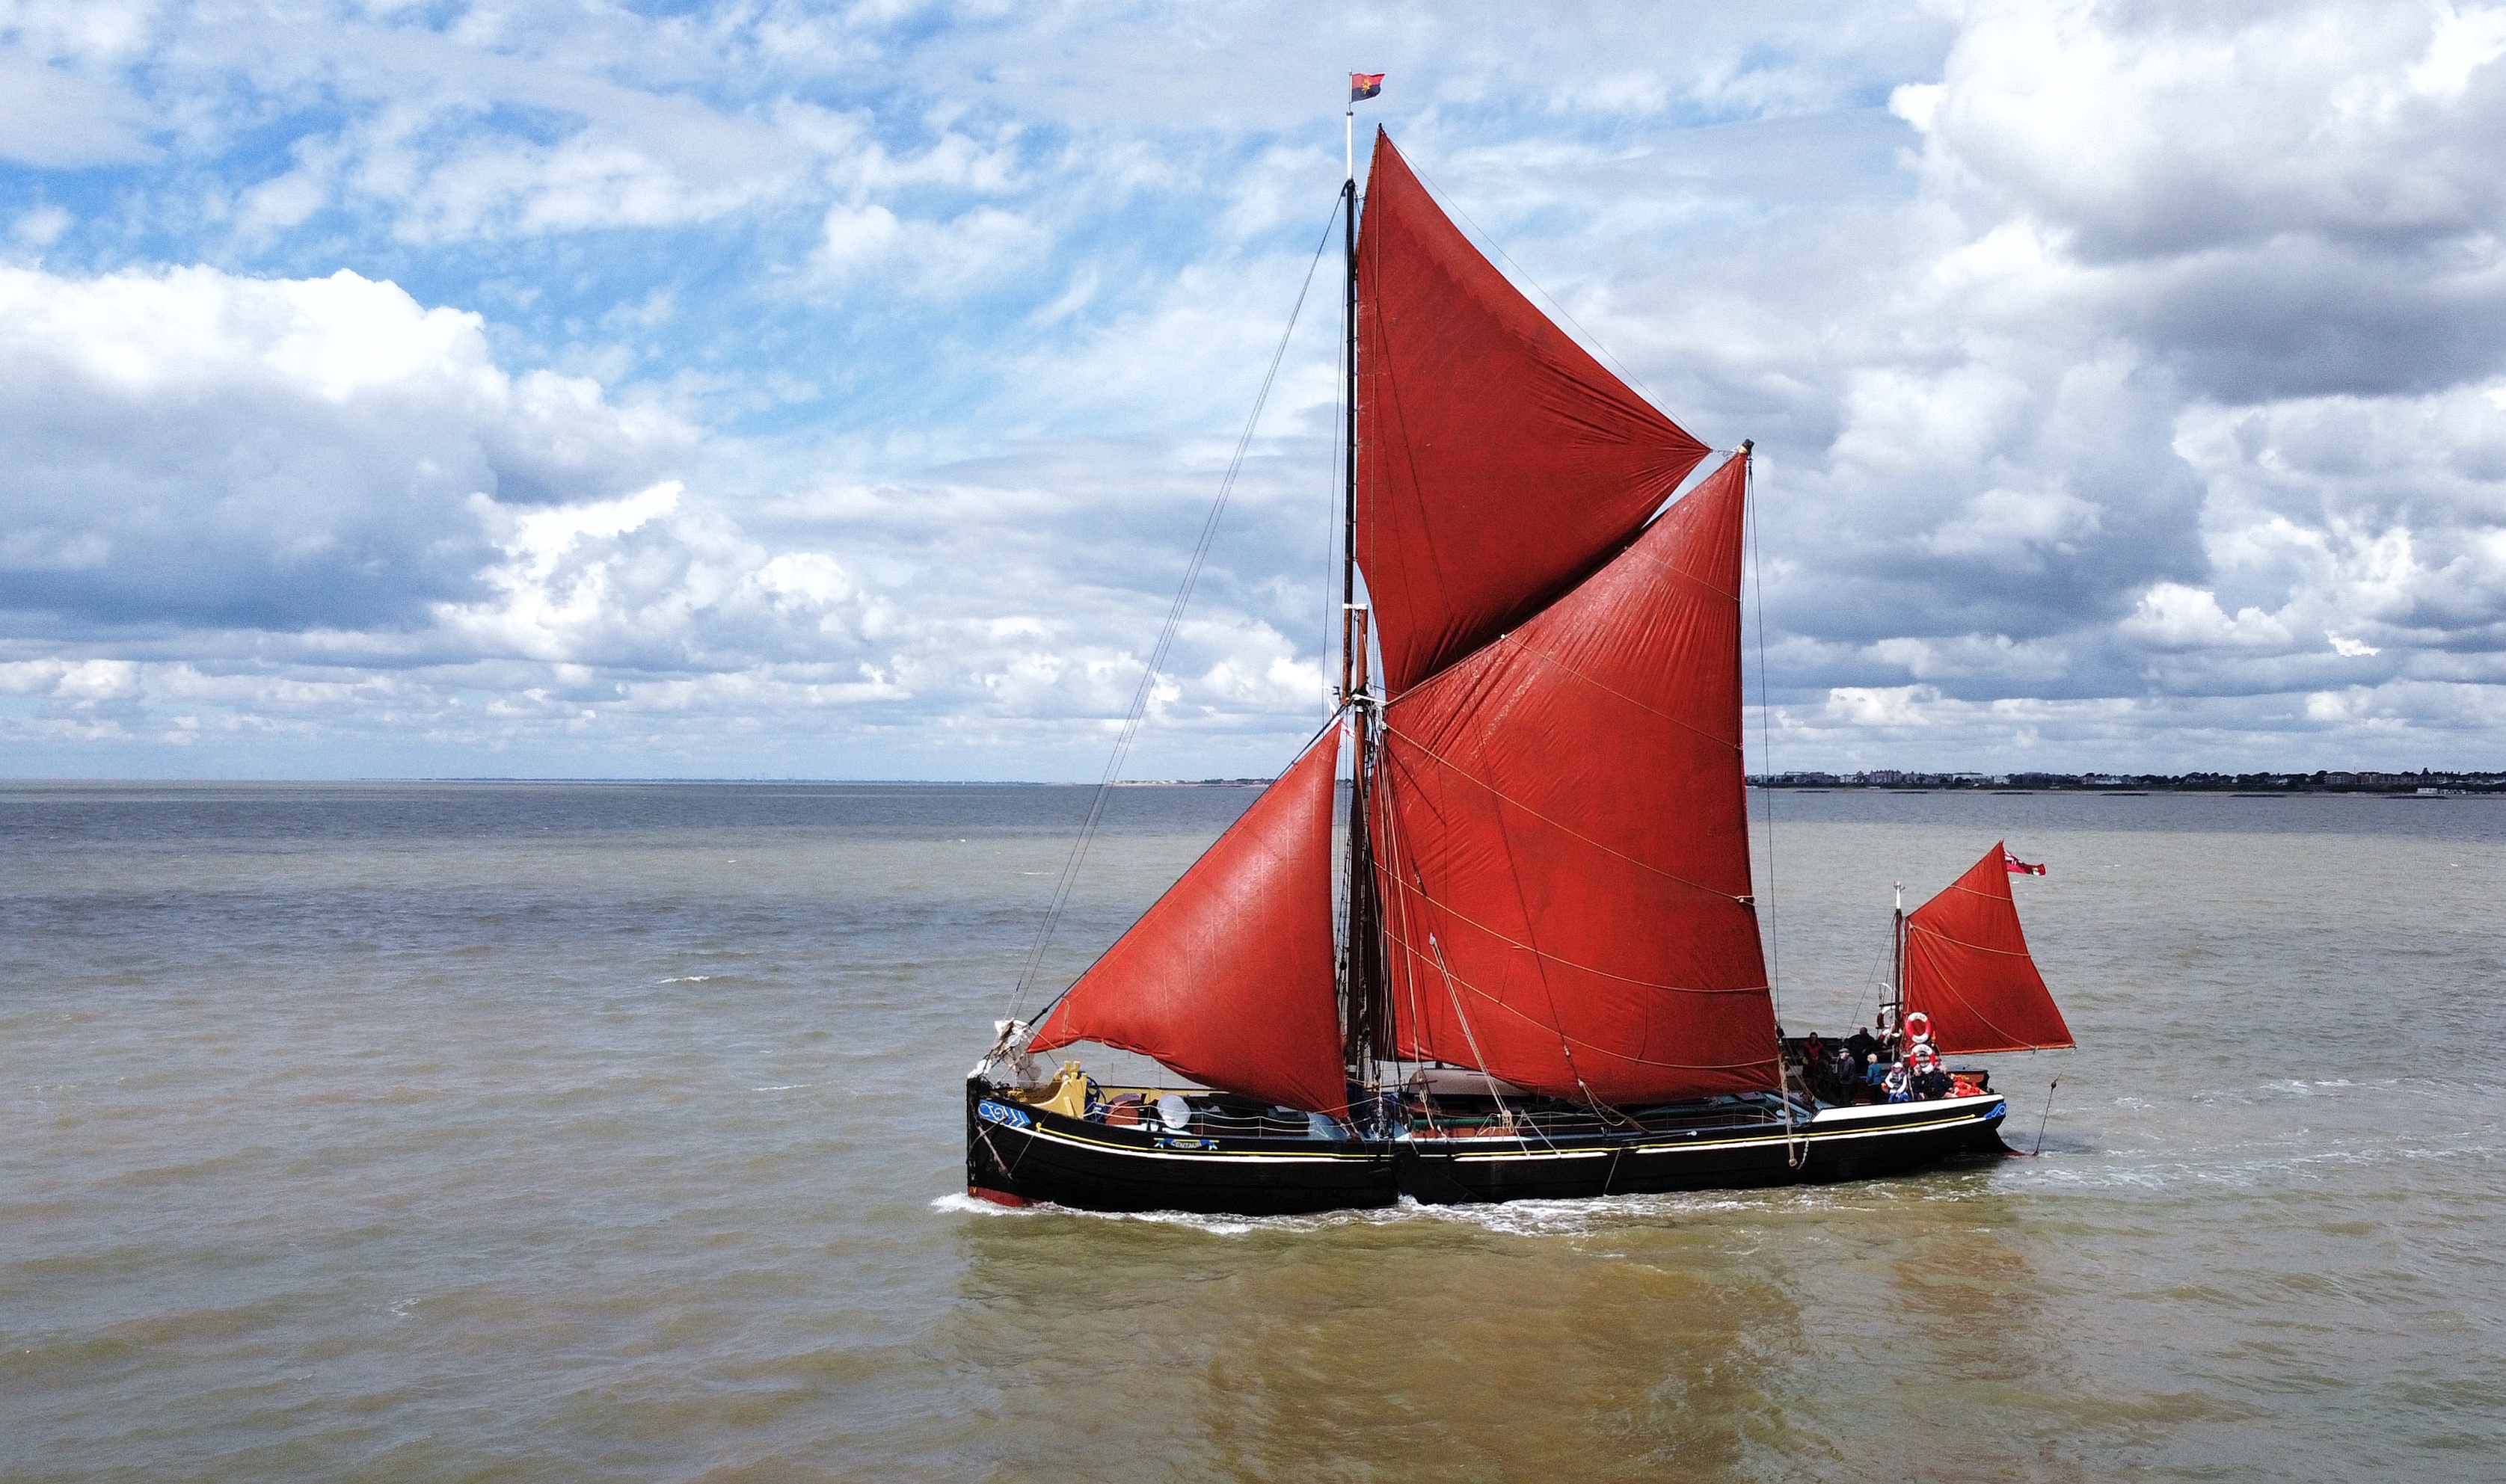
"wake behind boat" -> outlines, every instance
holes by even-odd
[[[2021,936],[2001,846],[1932,902],[1897,918],[1898,971],[1877,1030],[1844,1042],[1785,1038],[1776,1023],[1751,878],[1741,741],[1740,593],[1749,443],[1664,509],[1712,452],[1612,375],[1516,291],[1457,230],[1378,130],[1360,225],[1354,170],[1344,188],[1348,406],[1340,712],[1165,896],[1039,1016],[1005,1021],[966,1084],[969,1192],[1003,1203],[1263,1215],[1384,1205],[1601,1196],[1875,1178],[1999,1148],[2007,1106],[1980,1069],[1947,1067],[1946,1056],[2071,1043]],[[1146,1056],[1194,1087],[1106,1086],[1072,1059],[1048,1073],[1039,1055],[1087,1042]],[[1334,861],[1344,782],[1346,855]]]

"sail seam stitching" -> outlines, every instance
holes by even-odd
[[[1945,980],[1935,988],[1948,997],[1957,1001],[1962,1009],[2006,1041],[2011,1042],[2014,1049],[2045,1049],[2048,1043],[2023,1042],[2001,1027]],[[2008,957],[2028,958],[2023,951],[2016,954],[1967,942],[1930,929],[1917,929],[1910,918],[1908,925],[1910,934],[1919,932],[1940,941],[1983,952],[2000,954]],[[1963,1054],[1983,1054],[1978,1051]]]
[[[2005,950],[1960,938],[1934,929],[1916,925],[1909,918],[1908,932],[1921,934],[1939,941],[1967,949],[2008,957],[2033,960],[2027,949]]]
[[[1593,838],[1504,792],[1430,747],[1424,741],[1390,723],[1388,715],[1382,725],[1386,735],[1399,736],[1421,754],[1485,791],[1488,795],[1602,852],[1629,862],[1668,880],[1731,903],[1742,900],[1647,862]]]
[[[1514,938],[1431,895],[1421,887],[1399,887],[1401,891],[1414,893],[1428,905],[1482,932],[1507,945],[1568,968],[1645,989],[1687,995],[1721,995],[1769,993],[1769,986],[1698,987],[1648,981],[1589,965]],[[1401,941],[1413,953],[1417,952],[1406,936]]]
[[[1561,1040],[1574,1042],[1591,1050],[1633,1064],[1681,1071],[1735,1071],[1764,1066],[1764,1059],[1753,1059],[1739,1063],[1720,1064],[1686,1064],[1656,1060],[1581,1040],[1541,1022],[1524,1011],[1458,974],[1448,972],[1450,982],[1456,984],[1530,1025],[1558,1035]],[[1424,958],[1414,944],[1404,937],[1395,944],[1412,958]],[[1673,992],[1706,994],[1751,993],[1749,990],[1712,990],[1675,989]],[[1497,1075],[1490,1069],[1484,1067],[1479,1070],[1487,1075]],[[1673,990],[1671,986],[1649,986]],[[1627,980],[1632,984],[1642,981]]]
[[[1662,711],[1631,695],[1593,677],[1546,650],[1534,647],[1526,641],[1515,641],[1515,647],[1524,654],[1546,661],[1585,684],[1629,703],[1638,709],[1736,754],[1742,750],[1742,743],[1729,743],[1688,721]]]

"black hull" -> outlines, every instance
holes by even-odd
[[[1107,1212],[1169,1211],[1259,1216],[1388,1206],[1403,1196],[1427,1204],[1569,1199],[1853,1181],[1914,1172],[1963,1152],[1998,1153],[2006,1104],[1992,1096],[1826,1111],[1788,1137],[1780,1125],[1602,1135],[1557,1140],[1491,1138],[1332,1142],[1307,1139],[1182,1138],[1072,1118],[992,1098],[981,1082],[969,1082],[968,1192],[1011,1205],[1038,1202]]]
[[[1087,1210],[1114,1212],[1166,1211],[1261,1216],[1388,1206],[1397,1200],[1390,1143],[1244,1138],[1186,1138],[1102,1124],[987,1099],[981,1084],[970,1082],[968,1108],[968,1193],[1012,1204],[1043,1201]]]

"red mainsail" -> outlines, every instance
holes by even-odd
[[[1396,1020],[1404,1054],[1482,1068],[1521,1087],[1563,1098],[1622,1105],[1777,1087],[1777,1044],[1751,890],[1740,726],[1739,586],[1746,456],[1729,461],[1588,581],[1515,630],[1395,699],[1386,710],[1372,808]]]
[[[1928,1016],[1935,1042],[1943,1052],[1962,1054],[2073,1046],[2074,1041],[2027,949],[2011,891],[2004,845],[1998,843],[1962,876],[1906,918],[1903,977],[1904,1009]]]
[[[1359,245],[1357,559],[1365,574],[1384,661],[1386,693],[1395,697],[1524,619],[1627,544],[1709,450],[1634,394],[1530,304],[1454,228],[1380,130],[1375,148]]]
[[[1332,911],[1332,839],[1340,728],[1334,726],[1286,771],[1080,979],[1046,1018],[1029,1048],[1041,1052],[1085,1040],[1146,1055],[1196,1081],[1280,1105],[1338,1114],[1347,1106],[1336,1007]]]

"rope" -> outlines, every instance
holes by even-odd
[[[1444,767],[1499,801],[1545,824],[1563,834],[1603,853],[1618,858],[1669,881],[1729,903],[1737,901],[1731,894],[1696,881],[1603,843],[1501,790],[1432,748],[1414,734],[1396,727],[1387,721],[1381,725],[1384,737],[1398,736],[1420,756]]]
[[[1687,1072],[1729,1072],[1754,1067],[1754,1061],[1726,1064],[1686,1064],[1658,1060],[1578,1039],[1575,1042],[1593,1052],[1633,1065]],[[1564,1035],[1557,1025],[1543,1022],[1490,991],[1458,976],[1449,974],[1449,985],[1456,985],[1530,1026],[1555,1035]],[[1404,939],[1394,944],[1411,958],[1426,958],[1412,940]]]
[[[1271,361],[1159,636],[1147,661],[1130,707],[1094,794],[1088,816],[1059,875],[1047,909],[1007,1005],[1010,1018],[1026,996],[1100,825],[1110,792],[1138,734],[1153,691],[1203,566],[1266,405],[1340,210],[1340,199],[1336,197],[1285,327]]]
[[[1764,898],[1768,937],[1770,1001],[1777,1031],[1776,1047],[1778,1093],[1783,1112],[1789,1168],[1799,1169],[1807,1157],[1807,1140],[1796,1148],[1791,1084],[1786,1076],[1782,1042],[1779,960],[1779,936],[1775,902],[1777,884],[1776,835],[1772,806],[1773,789],[1762,787],[1768,852],[1767,891]],[[1763,593],[1764,582],[1761,562],[1756,502],[1749,497],[1755,485],[1754,459],[1744,450],[1744,508],[1749,545],[1752,596],[1755,618],[1762,736],[1761,762],[1770,781],[1773,773],[1772,755],[1772,716],[1769,701]]]
[[[1468,1044],[1483,1076],[1487,1078],[1490,1093],[1510,1128],[1518,1125],[1515,1115],[1496,1087],[1497,1078],[1487,1068],[1486,1055],[1480,1048],[1466,1013],[1453,987],[1454,982],[1435,935],[1430,933],[1429,943],[1446,981],[1449,997],[1453,1006]]]

